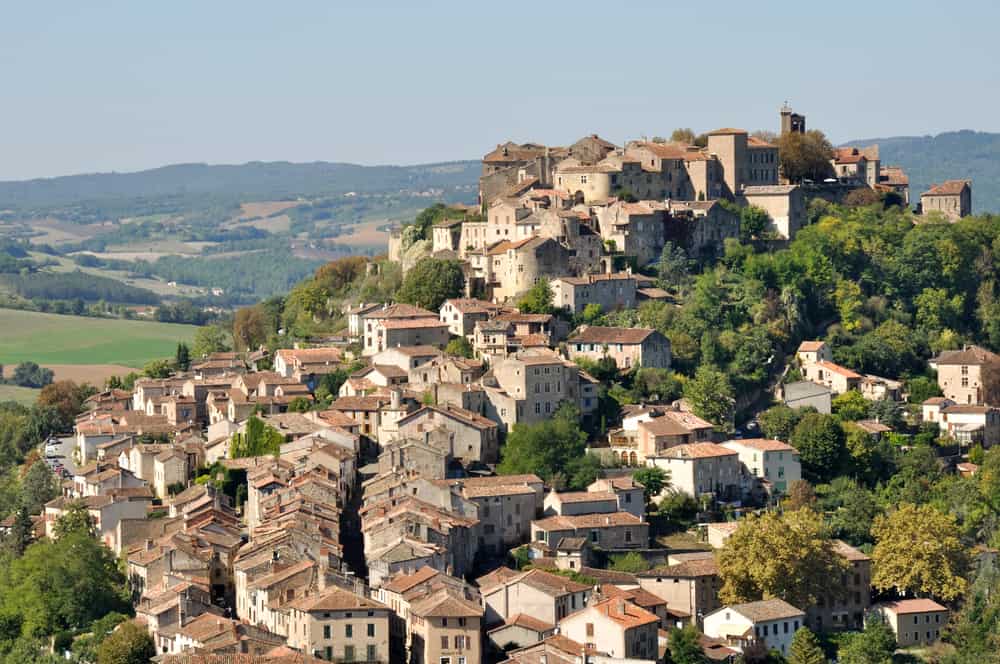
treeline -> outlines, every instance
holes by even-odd
[[[0,277],[0,282],[20,296],[32,300],[81,300],[85,302],[105,301],[119,303],[153,305],[160,303],[160,297],[151,291],[126,284],[118,280],[86,273],[78,270],[70,273],[35,272],[30,274],[7,274]]]

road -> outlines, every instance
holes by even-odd
[[[71,436],[70,437],[58,438],[59,446],[55,457],[47,457],[46,460],[51,468],[55,462],[60,463],[71,475],[76,473],[76,465],[73,459],[73,453],[76,443],[75,437]]]

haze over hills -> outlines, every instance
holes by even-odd
[[[919,201],[920,193],[927,190],[931,184],[950,179],[971,179],[973,183],[973,209],[974,213],[987,212],[1000,212],[1000,133],[979,132],[970,130],[962,130],[942,133],[935,136],[906,136],[855,140],[844,145],[861,146],[878,143],[880,147],[880,157],[883,164],[903,166],[909,174],[911,199],[914,204]]]
[[[0,182],[0,209],[39,210],[55,207],[115,202],[114,207],[127,207],[129,198],[148,204],[152,201],[205,204],[335,196],[349,193],[425,192],[451,202],[474,203],[480,162],[474,160],[406,166],[363,166],[355,164],[328,162],[293,163],[287,162],[253,162],[237,165],[179,164],[133,173],[98,173],[29,180]],[[933,183],[949,179],[972,178],[975,211],[1000,211],[1000,134],[963,130],[928,136],[904,136],[851,140],[843,145],[880,144],[882,163],[902,166],[909,172],[913,202]]]

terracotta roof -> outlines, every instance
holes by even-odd
[[[621,526],[633,526],[644,525],[642,520],[629,512],[616,512],[605,514],[589,514],[569,516],[553,516],[539,520],[532,521],[532,525],[544,530],[573,530],[581,528],[591,528]]]
[[[505,566],[501,566],[487,574],[475,579],[475,584],[481,589],[485,591],[493,588],[519,576],[521,572],[509,568]]]
[[[767,600],[732,605],[719,610],[731,610],[739,613],[754,622],[763,622],[804,616],[804,612],[783,600],[775,598]]]
[[[518,613],[508,618],[505,624],[490,631],[508,626],[517,626],[539,632],[547,632],[555,630],[555,626],[532,616],[522,613]]]
[[[795,448],[781,441],[770,439],[755,438],[753,439],[739,439],[725,442],[748,447],[762,451],[783,451],[796,452]]]
[[[994,410],[994,407],[988,406],[955,404],[947,406],[941,410],[942,413],[951,414],[984,414]]]
[[[970,185],[972,181],[966,180],[950,180],[940,184],[935,184],[931,186],[929,190],[921,194],[921,196],[952,196],[961,194],[963,189]]]
[[[798,348],[798,352],[815,352],[826,346],[826,342],[819,340],[807,340],[801,342]]]
[[[719,566],[714,556],[701,558],[686,560],[674,565],[662,566],[638,573],[638,576],[643,577],[693,578],[707,576],[719,576]]]
[[[847,148],[836,148],[835,151],[834,162],[841,164],[855,164],[866,158],[857,148],[845,147]]]
[[[443,589],[431,596],[411,604],[410,613],[424,618],[431,617],[481,617],[485,611],[479,605],[463,598],[457,597],[447,590]]]
[[[944,351],[937,357],[932,359],[931,362],[940,365],[978,365],[990,363],[1000,363],[1000,356],[984,348],[974,345],[970,345],[960,350]]]
[[[499,305],[496,305],[487,301],[473,298],[453,298],[445,301],[445,304],[450,305],[454,308],[463,313],[487,313],[499,309]]]
[[[909,179],[902,167],[896,166],[881,166],[879,177],[880,183],[890,186],[909,186]]]
[[[568,343],[627,344],[640,344],[657,330],[652,329],[638,328],[609,327],[589,326],[584,328],[568,339]]]
[[[937,397],[932,397],[925,400],[921,405],[938,405],[946,403],[953,403],[952,400],[942,396],[935,396]]]
[[[707,136],[720,135],[743,134],[747,134],[748,132],[742,129],[736,128],[726,127],[728,128],[722,128],[707,132]]]
[[[330,409],[341,411],[376,411],[389,400],[377,397],[369,396],[346,396],[339,398],[330,404]]]
[[[885,604],[884,608],[897,614],[905,614],[946,611],[949,609],[930,599],[922,598],[916,599],[907,599]]]
[[[319,611],[388,609],[385,605],[381,603],[335,586],[332,586],[317,594],[300,598],[288,603],[287,606],[306,612]]]
[[[600,587],[600,591],[603,596],[610,598],[620,598],[628,600],[637,605],[644,608],[662,606],[666,606],[668,601],[648,591],[641,588],[636,588],[627,590],[623,589],[616,585],[604,583]]]
[[[438,575],[439,571],[429,566],[423,566],[416,571],[410,574],[403,574],[393,577],[384,587],[388,590],[393,592],[402,593],[407,591],[416,586],[426,582]]]
[[[626,629],[659,622],[659,617],[629,601],[625,601],[615,598],[611,598],[597,603],[590,607],[605,615]]]
[[[249,586],[255,588],[268,588],[280,582],[290,578],[313,567],[314,563],[308,560],[304,560],[293,564],[287,567],[271,573],[250,582]]]
[[[663,455],[670,458],[687,459],[689,458],[694,459],[711,458],[738,455],[735,451],[714,443],[701,442],[675,446],[666,450]]]
[[[777,146],[764,140],[752,135],[748,137],[748,147],[753,148],[776,148]]]
[[[447,323],[441,321],[436,316],[432,318],[396,319],[386,320],[382,321],[381,326],[385,329],[419,329],[430,328],[447,327]]]
[[[413,305],[402,303],[397,303],[370,311],[361,316],[366,319],[384,319],[437,317],[436,313]]]
[[[511,579],[510,583],[523,583],[544,593],[554,597],[575,593],[584,592],[590,589],[588,585],[575,582],[566,577],[539,569],[533,569],[524,573],[518,578]]]
[[[834,551],[850,562],[858,562],[869,561],[870,557],[854,547],[841,540],[837,539],[832,541]]]
[[[829,361],[822,360],[815,363],[816,365],[850,379],[858,378],[857,379],[863,378],[861,375],[851,370]]]
[[[472,477],[463,479],[462,481],[465,487],[508,485],[521,484],[542,484],[541,478],[534,474],[517,474],[513,475],[498,475],[482,477]]]
[[[467,486],[463,487],[463,495],[469,499],[485,497],[506,496],[534,494],[536,490],[525,484],[503,484],[505,485],[483,486]]]
[[[569,492],[553,492],[549,497],[558,498],[561,503],[571,503],[597,501],[614,501],[617,505],[617,496],[610,492],[571,491]]]

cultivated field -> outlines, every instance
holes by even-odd
[[[191,342],[197,329],[193,326],[151,322],[79,317],[4,309],[0,309],[0,364],[8,365],[30,360],[44,366],[65,365],[106,365],[94,368],[107,378],[108,364],[140,368],[151,359],[173,357],[178,341]],[[88,382],[98,382],[95,377]],[[120,373],[115,366],[113,373]]]
[[[0,385],[0,402],[13,401],[29,406],[34,403],[40,390],[10,385]]]

